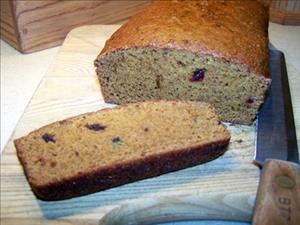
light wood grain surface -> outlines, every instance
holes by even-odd
[[[252,209],[258,184],[259,170],[252,163],[255,145],[255,126],[228,126],[232,136],[231,142],[227,152],[216,160],[205,164],[160,176],[89,195],[64,201],[52,202],[44,202],[36,199],[30,189],[17,158],[13,144],[9,142],[1,158],[1,223],[6,224],[120,224],[121,221],[133,224],[150,218],[152,222],[159,221],[176,220],[180,214],[182,218],[201,219],[232,219],[250,221],[252,214]],[[15,138],[25,135],[32,130],[51,122],[82,113],[110,106],[103,102],[98,81],[94,72],[93,61],[103,46],[106,39],[119,27],[95,25],[78,28],[74,30],[69,34],[47,74],[42,81],[17,127],[13,136]]]

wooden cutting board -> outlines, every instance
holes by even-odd
[[[250,221],[259,177],[259,169],[252,163],[255,147],[255,126],[232,126],[228,125],[232,138],[227,152],[219,158],[211,162],[190,168],[137,182],[89,195],[68,200],[53,202],[46,202],[38,200],[31,191],[17,157],[11,140],[7,146],[1,158],[1,224],[44,224],[122,224],[127,221],[160,221],[175,220],[179,218],[195,218],[213,219],[224,218]],[[25,135],[29,132],[46,124],[72,116],[110,106],[103,102],[98,81],[95,72],[93,61],[104,45],[105,41],[119,26],[111,25],[107,26],[93,25],[75,29],[69,33],[54,62],[43,79],[30,102],[16,129],[12,139]]]

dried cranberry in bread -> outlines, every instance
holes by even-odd
[[[26,136],[14,141],[17,153],[33,192],[40,198],[46,200],[59,200],[87,194],[135,181],[192,166],[215,159],[223,153],[230,139],[230,135],[226,128],[220,123],[212,107],[206,103],[163,101],[130,104],[78,116],[50,124],[32,132]]]
[[[152,99],[185,100],[209,102],[215,107],[222,120],[236,123],[249,124],[253,122],[260,106],[264,101],[266,91],[270,83],[268,71],[268,10],[261,4],[255,1],[228,1],[224,0],[194,1],[181,1],[156,1],[142,12],[131,19],[112,35],[95,61],[103,95],[106,102],[119,104],[142,101]]]

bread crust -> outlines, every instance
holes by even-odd
[[[197,165],[203,163],[210,161],[217,158],[225,152],[230,139],[230,136],[228,132],[228,137],[221,141],[216,142],[204,145],[200,145],[178,150],[174,150],[164,153],[164,154],[150,155],[142,159],[133,161],[104,168],[62,180],[58,182],[53,182],[46,185],[36,185],[28,176],[25,168],[25,174],[35,195],[40,199],[47,201],[61,200],[83,195],[97,192],[106,189],[137,181],[142,179],[154,177],[166,173]],[[17,151],[20,151],[19,140],[14,141]],[[26,168],[26,163],[18,153],[19,160]]]
[[[97,60],[114,51],[124,49],[143,47],[184,50],[203,55],[209,55],[224,61],[242,66],[250,72],[262,77],[269,78],[268,67],[268,11],[263,5],[256,1],[225,1],[212,0],[208,1],[156,1],[143,11],[132,18],[112,35],[105,45],[98,57],[95,63],[97,67]]]

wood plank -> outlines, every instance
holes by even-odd
[[[74,28],[82,25],[91,24],[103,24],[122,23],[149,4],[149,0],[137,1],[126,0],[118,1],[108,1],[104,0],[98,1],[93,0],[83,1],[76,0],[74,1],[59,1],[52,0],[48,1],[33,1],[35,2],[19,1],[16,2],[16,15],[18,27],[18,31],[20,35],[20,40],[22,43],[22,52],[27,53],[55,46],[61,44],[69,31]]]
[[[275,23],[286,25],[300,25],[300,0],[258,0],[261,2],[268,6],[269,6],[269,21]]]
[[[5,1],[0,1],[1,15],[1,23],[0,28],[1,30],[0,35],[1,33],[1,38],[7,42],[14,47],[14,48],[19,49],[20,47],[18,39],[18,34],[16,31],[16,27],[14,15],[13,5],[11,1],[7,1],[3,0]]]
[[[286,12],[281,10],[275,9],[270,9],[270,21],[275,23],[287,25],[300,25],[300,11],[298,12]]]

